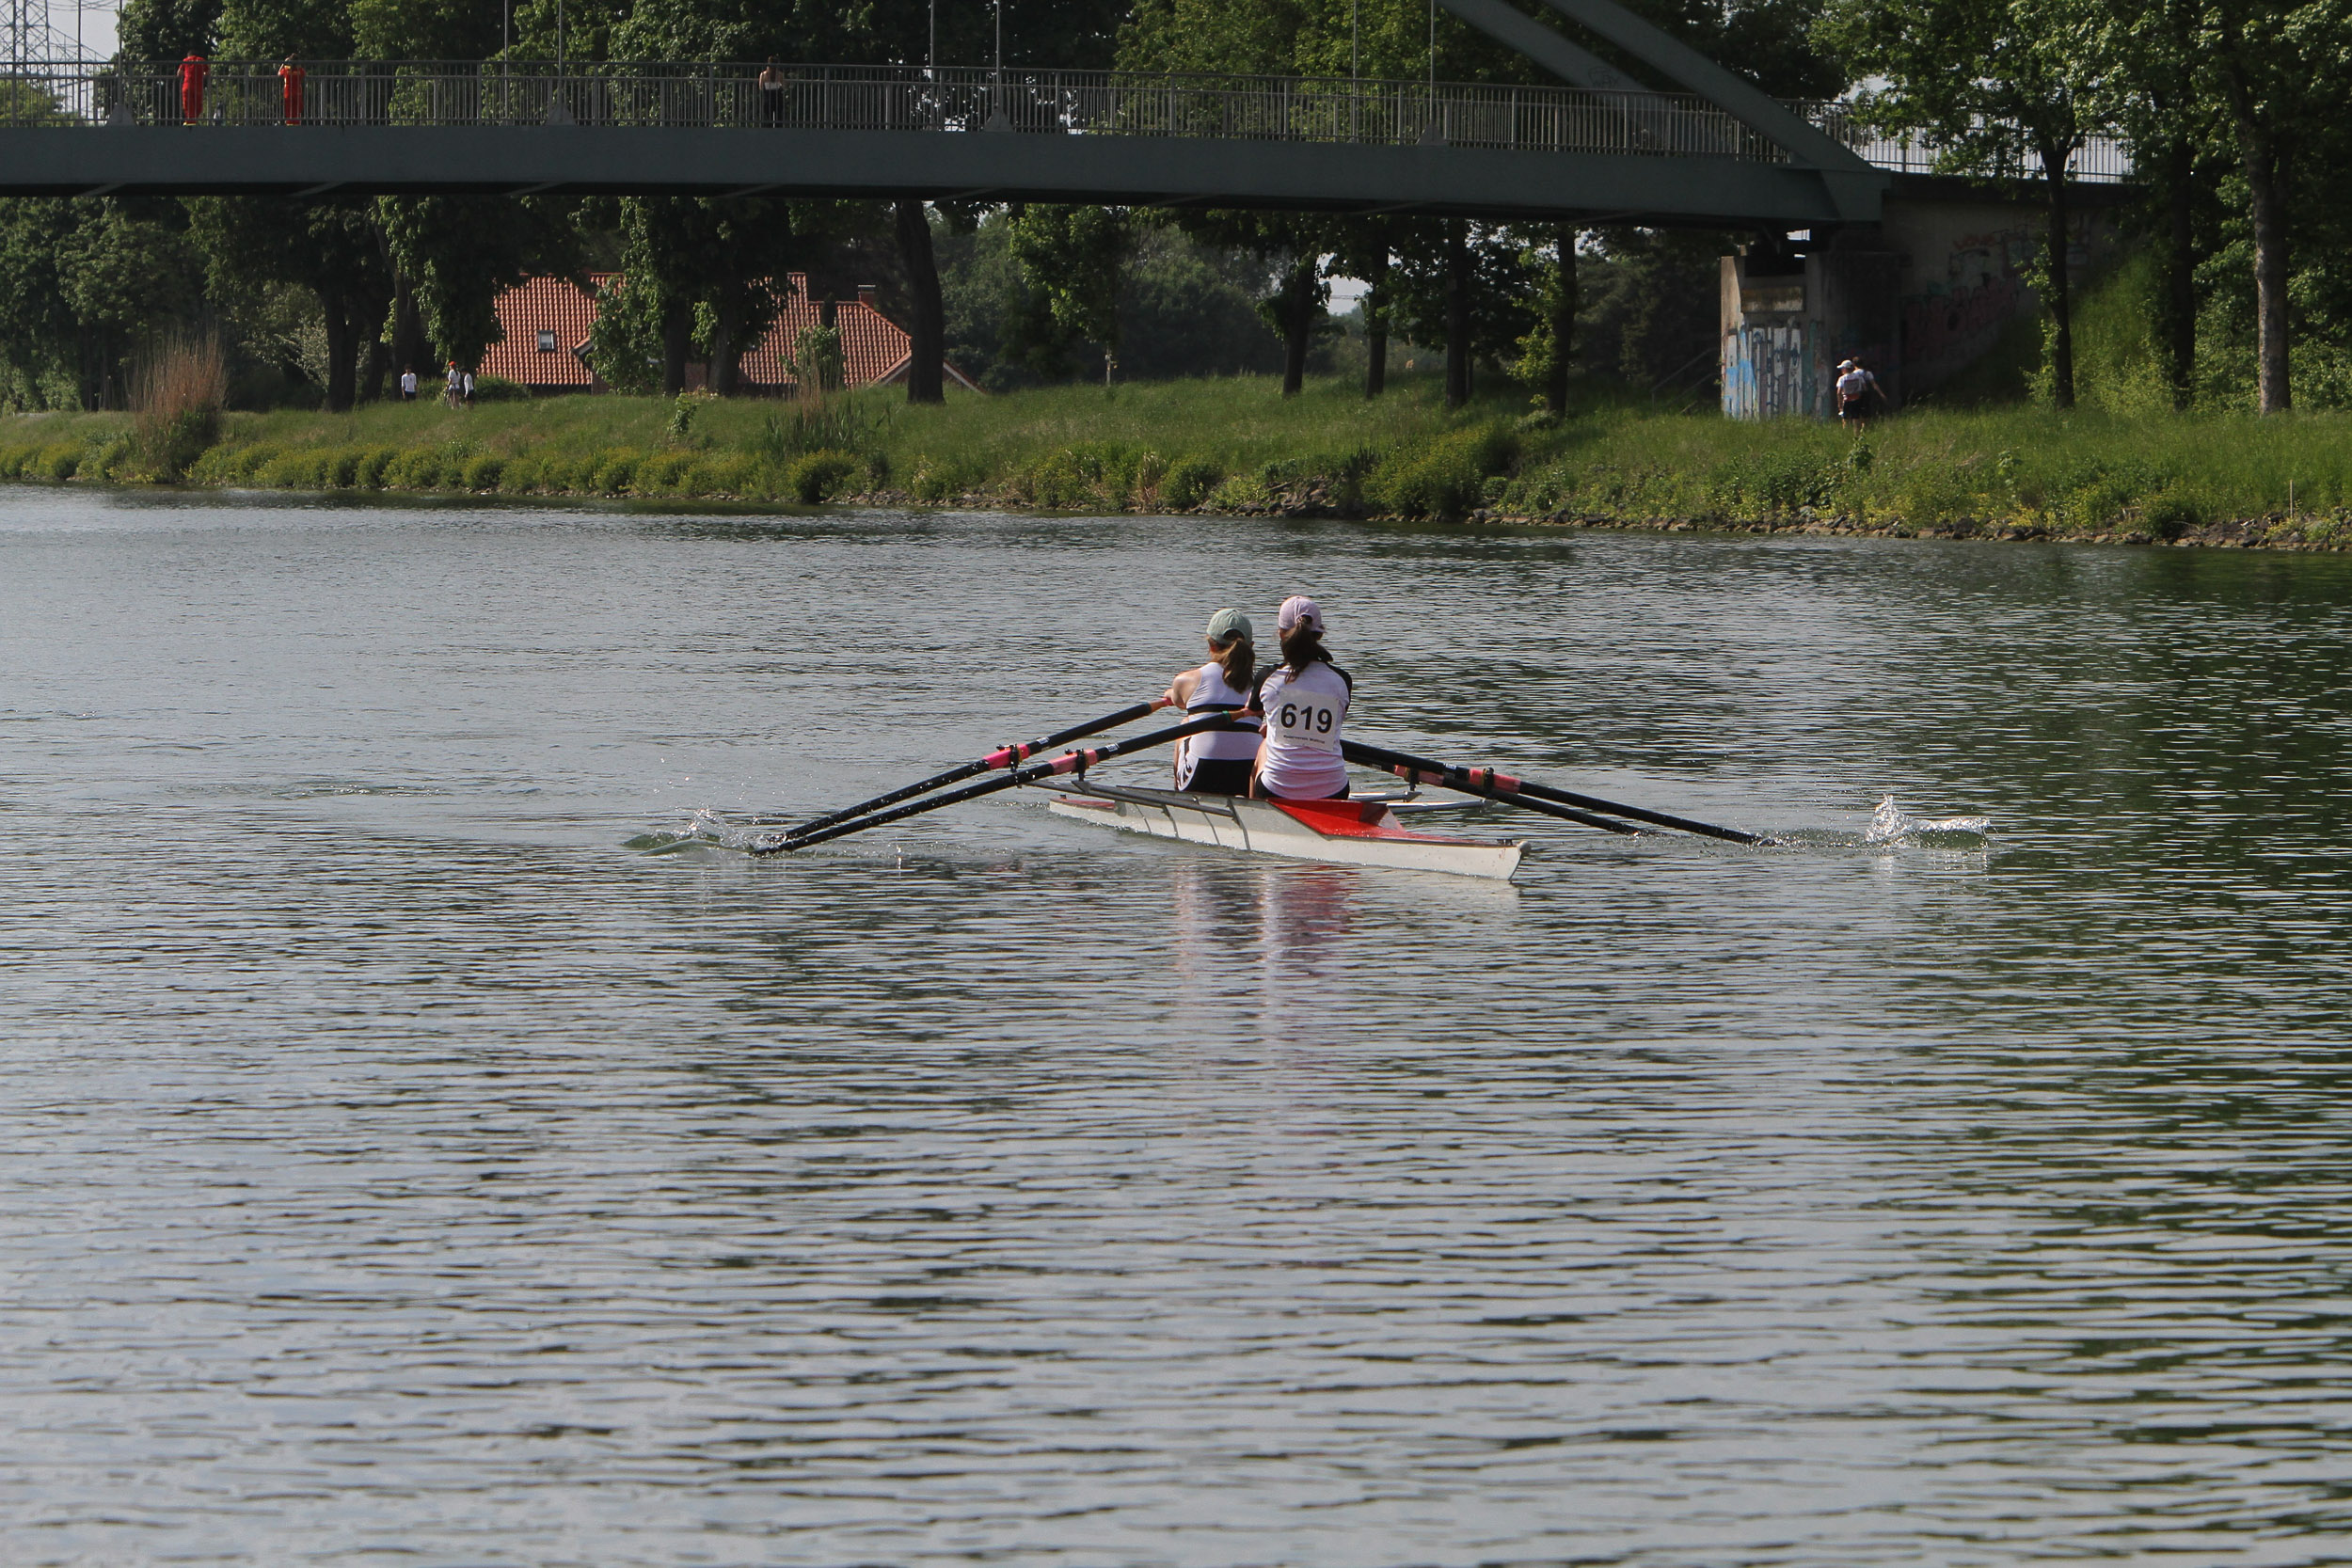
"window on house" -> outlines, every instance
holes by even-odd
[[[556,333],[550,329],[539,329],[537,333],[537,351],[541,353],[553,353],[557,351]]]

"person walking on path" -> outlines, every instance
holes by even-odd
[[[417,396],[419,386],[419,377],[412,364],[405,370],[399,379],[401,396],[404,402],[414,402]]]
[[[445,376],[444,398],[446,404],[453,408],[459,405],[462,383],[461,373],[457,362],[453,359],[449,361]]]
[[[201,121],[209,65],[207,58],[199,54],[190,53],[180,64],[180,88],[183,123],[193,125]]]
[[[1848,428],[1858,432],[1866,426],[1869,414],[1867,399],[1874,395],[1885,406],[1887,400],[1875,376],[1856,360],[1847,358],[1838,367],[1840,372],[1835,385],[1838,418]]]
[[[299,126],[304,120],[306,71],[296,61],[295,55],[289,54],[278,71],[282,85],[283,122],[289,126]]]
[[[475,389],[475,377],[472,372],[469,371],[462,373],[461,389],[461,397],[463,404],[468,407],[471,406],[474,401]]]

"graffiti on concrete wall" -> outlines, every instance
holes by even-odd
[[[2030,230],[2020,226],[1957,237],[1947,254],[1943,277],[1923,279],[1924,288],[1903,301],[1903,359],[1906,366],[1923,369],[1965,364],[1987,350],[1994,337],[2019,310],[2026,292],[2023,275],[2038,245]]]
[[[1792,323],[1783,325],[1738,325],[1724,335],[1722,407],[1724,414],[1734,419],[1756,420],[1810,411],[1816,399],[1815,356],[1809,341],[1813,334],[1804,325]]]

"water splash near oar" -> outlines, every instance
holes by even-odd
[[[1989,818],[1981,816],[1935,818],[1915,817],[1901,811],[1892,794],[1883,798],[1863,836],[1863,845],[1946,849],[1975,849],[1984,847],[1991,838]]]

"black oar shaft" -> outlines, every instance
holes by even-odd
[[[1025,743],[1008,746],[919,782],[793,825],[786,831],[786,839],[797,840],[832,826],[992,769],[1013,767],[1035,753],[1118,726],[1151,714],[1163,705],[1147,701],[1099,719],[1053,733]]]
[[[1764,836],[1567,791],[1524,780],[1486,768],[1467,768],[1354,742],[1343,742],[1343,750],[1350,760],[1395,773],[1400,776],[1518,804],[1539,800],[1736,843],[1758,845],[1772,842]],[[1593,820],[1590,824],[1623,831],[1621,826]]]
[[[765,855],[794,851],[839,837],[1061,774],[1082,771],[1099,763],[1208,731],[1239,728],[1228,715],[1219,713],[1128,739],[1110,746],[1077,751],[954,791],[844,821],[812,832],[752,845],[750,853]]]

